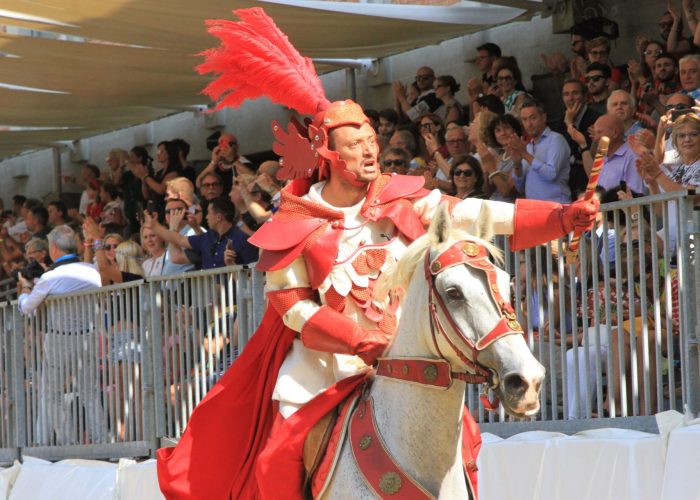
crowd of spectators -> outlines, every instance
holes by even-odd
[[[511,203],[520,197],[567,203],[584,194],[600,138],[608,136],[610,143],[599,183],[608,199],[622,199],[700,186],[700,120],[697,100],[700,96],[700,27],[692,1],[684,0],[682,10],[672,5],[660,16],[659,31],[639,34],[636,39],[637,58],[622,65],[613,62],[611,41],[602,33],[573,29],[570,36],[571,56],[555,53],[541,57],[559,87],[563,121],[550,120],[555,115],[533,89],[528,89],[517,58],[505,55],[496,43],[484,43],[473,53],[480,74],[466,81],[467,103],[455,97],[462,86],[451,74],[437,75],[429,65],[418,68],[413,82],[393,82],[393,107],[369,111],[381,145],[380,162],[383,172],[423,176],[427,187],[461,198],[484,198]],[[104,168],[85,163],[78,179],[64,178],[84,188],[77,207],[68,207],[60,199],[46,203],[19,195],[14,196],[0,226],[0,261],[3,273],[18,280],[18,292],[27,300],[37,279],[54,265],[47,235],[58,228],[65,239],[75,238],[75,248],[63,248],[60,256],[95,265],[102,285],[257,261],[259,251],[246,240],[275,211],[283,184],[275,177],[280,163],[270,160],[258,166],[239,154],[237,137],[223,132],[211,150],[210,163],[198,170],[188,163],[190,145],[181,138],[158,143],[154,160],[145,147],[113,148],[106,157]],[[694,36],[683,36],[685,24]]]
[[[235,135],[223,133],[212,150],[210,163],[198,174],[187,162],[189,144],[181,139],[162,142],[157,147],[157,157],[154,161],[143,147],[137,146],[128,151],[117,148],[111,150],[105,159],[106,170],[89,163],[82,165],[80,179],[64,178],[83,187],[78,206],[68,208],[62,200],[51,201],[45,205],[39,200],[15,195],[9,210],[3,212],[0,242],[0,256],[3,274],[16,280],[21,276],[19,293],[31,291],[34,282],[54,264],[50,255],[47,237],[52,229],[66,226],[78,240],[74,255],[81,261],[96,265],[104,285],[156,276],[177,274],[186,271],[255,262],[258,257],[257,249],[247,242],[248,237],[272,214],[281,186],[275,175],[279,165],[276,161],[264,162],[259,168],[239,154]]]

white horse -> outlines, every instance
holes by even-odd
[[[462,422],[466,382],[489,382],[509,414],[519,417],[534,415],[539,409],[539,390],[545,368],[532,356],[508,303],[508,276],[504,271],[483,263],[492,248],[488,243],[452,229],[446,207],[440,207],[427,234],[411,245],[390,278],[389,288],[405,290],[398,331],[392,344],[379,364],[371,389],[357,402],[356,413],[366,417],[368,400],[373,403],[377,434],[371,436],[351,421],[344,444],[335,456],[336,467],[318,494],[318,498],[336,499],[393,498],[415,498],[468,499],[470,494],[462,463]],[[404,476],[385,470],[375,471],[373,479],[362,473],[355,457],[384,447]]]

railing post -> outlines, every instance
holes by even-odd
[[[14,419],[15,445],[18,450],[18,458],[20,458],[22,448],[27,446],[27,441],[25,387],[26,380],[25,378],[26,372],[24,364],[23,346],[25,323],[16,303],[5,307],[5,328],[9,329],[11,354],[12,360],[12,368],[8,370],[11,377],[11,396],[14,401]],[[36,372],[32,375],[36,378]]]
[[[146,368],[144,364],[144,392],[148,393],[149,397],[144,399],[144,419],[148,421],[148,426],[144,428],[145,438],[151,440],[153,453],[160,445],[160,438],[165,437],[165,406],[162,340],[162,317],[161,313],[162,299],[160,291],[161,282],[149,282],[147,287],[143,285],[144,296],[148,296],[149,314],[144,314],[149,320],[146,325],[142,325],[144,344],[146,350],[143,354],[143,359],[152,362],[150,373],[146,373]],[[145,383],[153,384],[147,391]],[[146,403],[150,397],[150,404]]]
[[[680,236],[678,244],[678,270],[679,288],[682,292],[681,297],[682,310],[681,337],[685,366],[683,383],[685,387],[684,392],[686,404],[686,410],[696,416],[700,411],[700,305],[698,301],[700,297],[700,267],[698,263],[698,252],[700,241],[700,209],[694,209],[693,202],[693,196],[688,196],[683,200],[679,202],[680,228]],[[687,228],[683,221],[693,220]]]

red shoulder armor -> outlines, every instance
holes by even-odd
[[[325,222],[316,218],[289,220],[284,220],[274,217],[270,221],[266,222],[247,240],[252,244],[264,250],[280,251],[290,249],[306,239],[311,233]]]
[[[424,176],[392,175],[385,175],[380,178],[384,182],[382,187],[376,198],[377,204],[385,204],[398,199],[405,198],[413,198],[425,196],[429,195],[429,190],[423,188],[425,181]]]

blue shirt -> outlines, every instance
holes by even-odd
[[[602,187],[607,190],[617,187],[623,179],[634,193],[646,194],[646,187],[636,168],[637,155],[630,149],[627,143],[623,143],[612,155],[608,154],[604,161],[598,183]]]
[[[246,264],[257,261],[258,257],[258,249],[248,242],[248,236],[237,227],[235,225],[223,235],[219,235],[216,231],[211,230],[205,233],[198,235],[189,236],[188,241],[192,249],[200,254],[202,259],[202,269],[209,269],[225,266],[224,259],[224,251],[229,240],[233,241],[233,249],[236,254],[235,264]]]
[[[519,192],[524,193],[526,198],[565,203],[571,203],[571,192],[568,184],[570,171],[570,149],[564,137],[546,127],[536,142],[530,141],[525,148],[534,157],[532,164],[522,159],[522,176],[517,176],[513,170],[513,177],[516,188]]]

